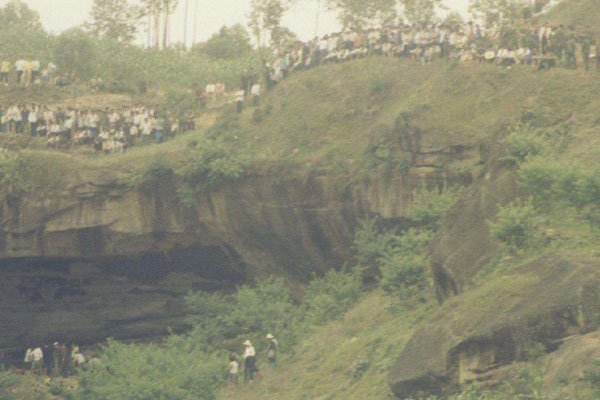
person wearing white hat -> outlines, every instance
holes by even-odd
[[[256,365],[256,352],[254,347],[250,341],[246,340],[244,343],[245,348],[243,356],[244,360],[244,380],[247,381],[249,380],[254,381],[254,374],[259,371]]]
[[[276,362],[277,350],[278,346],[278,342],[275,338],[271,333],[270,333],[266,335],[266,339],[268,342],[267,357],[268,361],[272,364]]]

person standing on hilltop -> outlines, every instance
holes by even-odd
[[[245,348],[243,356],[244,360],[244,375],[245,381],[253,381],[255,373],[259,371],[256,366],[256,352],[254,347],[250,341],[246,340],[244,343]]]
[[[23,76],[25,69],[25,60],[21,59],[20,59],[15,62],[15,68],[17,75],[17,83],[20,84],[22,83],[24,78]]]
[[[0,83],[5,84],[3,85],[8,86],[9,82],[10,65],[10,61],[4,60],[0,65]]]
[[[258,107],[260,102],[260,84],[257,82],[255,82],[252,87],[251,90],[251,95],[253,99],[253,103],[254,107]]]
[[[38,113],[38,109],[36,105],[32,104],[28,115],[28,120],[30,128],[30,134],[32,137],[36,136],[37,132],[37,128],[39,119]]]
[[[237,355],[234,351],[230,355],[229,360],[229,364],[228,369],[232,385],[237,385],[238,383],[239,367],[239,360]]]
[[[600,70],[600,36],[596,35],[595,39],[594,37],[595,48],[595,52],[596,66],[597,70]]]
[[[238,113],[242,113],[243,112],[243,108],[244,102],[245,92],[243,88],[239,88],[241,89],[236,92],[236,101],[237,111]]]
[[[587,32],[582,35],[581,40],[581,49],[583,60],[585,71],[589,71],[590,62],[591,48],[591,38],[590,34]]]
[[[39,60],[35,60],[31,62],[31,83],[34,84],[38,79],[40,75],[41,64]]]
[[[36,347],[31,353],[32,367],[31,365],[32,371],[33,373],[40,374],[43,372],[44,364],[44,356],[43,351],[40,347]]]
[[[268,362],[273,365],[276,361],[277,355],[277,351],[279,344],[275,337],[270,333],[266,335],[266,340],[268,341],[267,356]]]

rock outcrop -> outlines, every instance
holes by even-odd
[[[230,288],[255,276],[275,274],[296,282],[308,279],[313,272],[340,267],[350,255],[353,230],[359,218],[374,214],[400,223],[410,218],[413,193],[424,188],[444,188],[453,183],[465,184],[471,181],[470,173],[452,174],[437,162],[457,155],[452,144],[432,146],[421,140],[409,148],[414,157],[412,168],[361,179],[348,176],[305,173],[265,172],[252,174],[233,184],[224,185],[218,190],[200,194],[193,209],[183,207],[177,199],[175,179],[130,190],[121,186],[116,177],[101,171],[86,171],[86,178],[70,179],[61,187],[26,193],[18,200],[7,201],[0,211],[3,224],[0,233],[0,319],[5,322],[0,333],[0,348],[17,349],[32,343],[68,338],[82,343],[100,340],[110,335],[125,338],[164,334],[168,327],[184,328],[182,296],[192,289],[218,290]],[[477,148],[463,147],[460,156],[477,164],[479,157]]]
[[[462,385],[474,382],[494,382],[494,374],[501,371],[502,367],[522,359],[528,347],[540,342],[550,351],[557,349],[566,337],[591,331],[597,328],[597,311],[600,307],[600,259],[579,260],[568,256],[552,255],[538,260],[504,276],[489,280],[480,287],[447,300],[430,321],[416,332],[401,354],[389,377],[391,387],[398,398],[415,398],[422,394],[433,394],[446,395],[457,391]]]

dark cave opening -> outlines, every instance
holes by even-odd
[[[0,353],[13,356],[17,362],[23,350],[29,346],[60,341],[75,341],[81,345],[93,345],[111,337],[121,340],[147,340],[159,338],[168,334],[170,330],[179,331],[186,329],[185,317],[187,312],[184,300],[185,295],[191,291],[231,291],[251,278],[247,267],[239,255],[231,248],[218,246],[193,246],[165,252],[146,253],[133,256],[74,258],[24,258],[3,260],[0,277],[0,318],[3,322],[3,328],[0,334]]]

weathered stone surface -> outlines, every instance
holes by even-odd
[[[340,175],[320,175],[313,172],[275,172],[271,170],[255,173],[238,182],[198,196],[195,209],[191,211],[178,203],[174,182],[129,191],[119,186],[115,177],[100,171],[86,171],[84,179],[70,178],[64,186],[48,191],[27,193],[19,201],[5,204],[0,211],[2,225],[0,231],[0,320],[4,321],[0,335],[0,348],[18,349],[29,343],[71,337],[79,342],[92,342],[110,335],[124,338],[163,334],[168,326],[182,327],[183,307],[181,297],[192,288],[219,289],[261,275],[277,274],[296,282],[308,279],[311,273],[341,266],[349,256],[353,230],[358,219],[373,214],[401,222],[410,218],[413,193],[423,188],[445,188],[451,183],[469,183],[469,175],[450,174],[442,168],[416,166],[410,170],[363,179]]]
[[[451,298],[444,303],[429,322],[418,331],[406,346],[389,376],[390,385],[398,398],[418,397],[422,393],[448,394],[457,390],[463,384],[484,379],[488,380],[490,372],[520,359],[528,345],[537,342],[544,343],[549,350],[557,348],[564,337],[596,329],[594,314],[600,306],[597,296],[587,294],[600,292],[600,259],[578,260],[567,256],[553,255],[536,261],[502,277],[491,278],[480,287]]]

